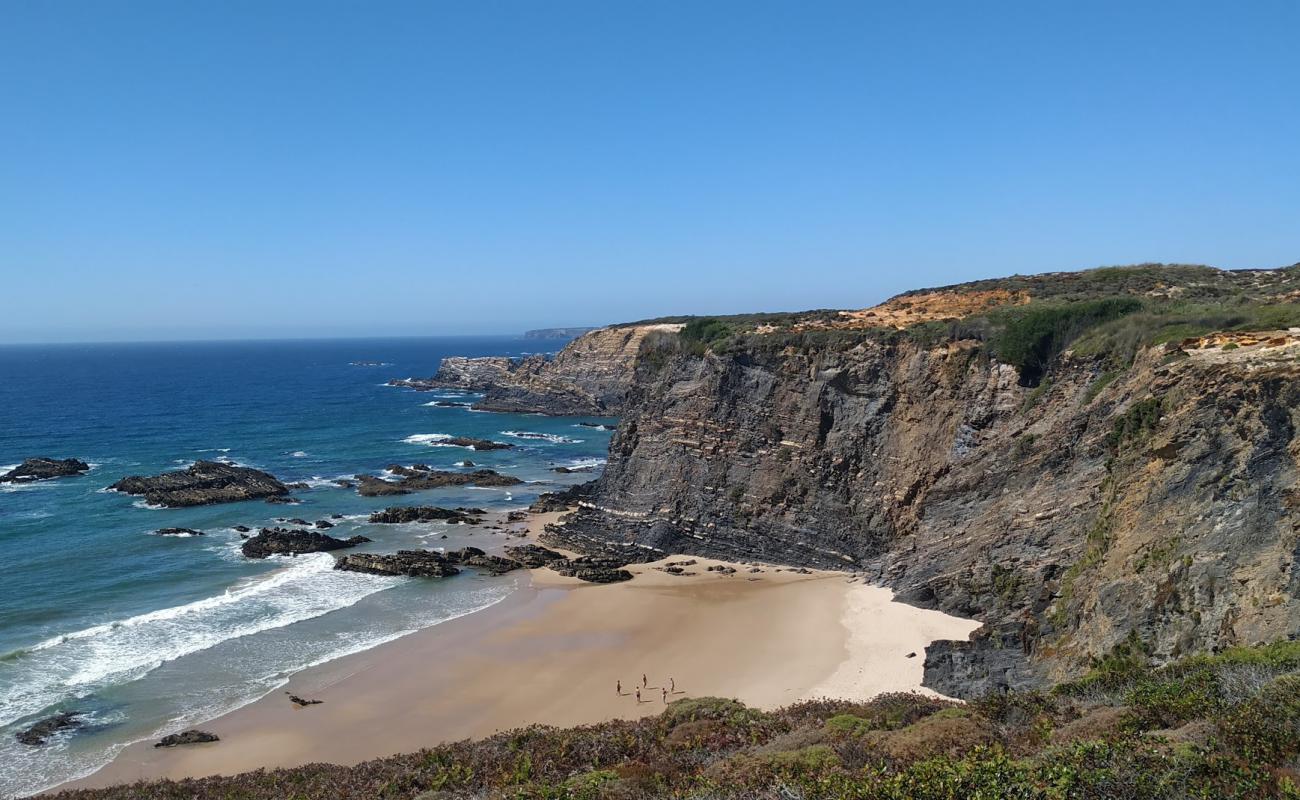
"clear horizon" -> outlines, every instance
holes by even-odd
[[[904,290],[998,276],[1148,262],[1201,263],[1228,269],[1280,267],[1300,261],[1300,110],[1295,101],[1300,5],[1292,3],[1000,4],[996,11],[957,1],[902,7],[859,3],[437,3],[79,2],[10,4],[0,15],[0,148],[0,343],[269,340],[509,334],[535,328],[604,324],[669,315],[866,307]]]

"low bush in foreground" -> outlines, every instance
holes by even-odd
[[[1157,669],[1146,666],[1141,647],[1127,645],[1087,676],[1047,692],[1011,692],[961,704],[915,694],[887,694],[866,703],[820,699],[766,713],[720,697],[676,700],[658,717],[565,729],[536,726],[346,767],[316,765],[186,781],[165,781],[57,794],[65,800],[224,798],[247,800],[290,798],[518,798],[522,800],[633,800],[637,798],[860,798],[864,800],[1002,800],[1300,798],[1300,643],[1286,642],[1185,659]]]

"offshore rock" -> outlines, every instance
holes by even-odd
[[[241,546],[242,554],[250,558],[264,558],[274,555],[295,555],[314,552],[322,552],[353,547],[371,541],[366,537],[358,535],[343,540],[315,531],[280,528],[262,528],[258,535],[244,541]]]
[[[334,569],[382,575],[418,577],[446,577],[458,574],[459,570],[441,553],[434,551],[401,550],[394,554],[379,554],[359,553],[344,555],[335,564]]]
[[[387,480],[369,475],[357,475],[358,493],[363,496],[382,496],[407,494],[413,491],[468,485],[494,487],[518,485],[523,481],[516,477],[502,474],[490,469],[480,469],[469,472],[455,472],[425,469],[420,469],[418,465],[410,468],[400,467],[395,469],[390,466],[389,471],[398,476],[398,480]]]
[[[84,724],[81,719],[82,713],[78,711],[64,711],[42,719],[16,734],[16,738],[20,743],[31,746],[39,746],[44,744],[53,736],[60,731],[77,728]]]
[[[55,459],[44,457],[27,458],[16,467],[0,475],[0,483],[22,483],[83,474],[91,467],[85,462],[74,458],[64,459]]]
[[[134,495],[142,495],[149,504],[171,507],[194,506],[266,498],[282,498],[289,493],[288,487],[270,474],[259,470],[209,461],[198,461],[189,468],[149,477],[141,476],[126,477],[107,488],[112,490]]]

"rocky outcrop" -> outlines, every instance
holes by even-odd
[[[408,494],[412,492],[454,486],[464,486],[501,487],[521,484],[522,480],[516,477],[499,473],[489,469],[478,469],[471,472],[455,472],[434,470],[417,466],[409,468],[401,467],[389,467],[389,471],[397,476],[397,480],[386,480],[372,475],[356,475],[357,491],[361,496],[390,496]]]
[[[39,746],[44,744],[52,737],[61,731],[74,729],[83,725],[83,714],[78,711],[63,711],[42,719],[16,734],[16,738],[20,743],[31,746]]]
[[[216,734],[195,729],[191,729],[179,733],[167,735],[153,745],[157,748],[161,748],[185,745],[216,742],[220,740]]]
[[[622,567],[629,563],[621,559],[604,556],[583,556],[562,561],[554,561],[546,565],[559,574],[594,583],[613,583],[631,580],[633,575]]]
[[[526,567],[532,569],[545,567],[552,563],[567,560],[563,554],[532,543],[518,546],[509,546],[505,548],[506,555],[510,558],[521,563]]]
[[[44,457],[27,458],[16,467],[0,475],[0,483],[22,483],[85,474],[91,467],[85,462],[74,458],[64,459],[55,459]]]
[[[851,570],[896,589],[903,601],[985,621],[969,642],[937,643],[926,651],[926,683],[945,693],[971,697],[989,689],[1040,685],[1076,674],[1133,636],[1156,660],[1300,635],[1300,491],[1295,489],[1300,455],[1300,342],[1282,332],[1237,340],[1140,348],[1126,368],[1070,351],[1052,358],[1049,377],[1033,387],[980,338],[953,326],[935,341],[924,336],[832,330],[812,335],[753,334],[720,352],[681,349],[641,362],[602,476],[550,543],[587,552],[634,548],[648,554],[684,553]],[[1176,295],[1159,274],[1145,291]],[[1081,282],[1056,277],[1056,284],[1077,289]]]
[[[450,551],[445,554],[448,561],[459,565],[477,568],[493,575],[499,575],[523,568],[523,564],[515,560],[485,553],[482,549],[471,547],[466,547]]]
[[[595,481],[586,483],[574,485],[558,492],[548,492],[540,494],[537,499],[530,505],[528,510],[533,513],[545,513],[566,511],[578,506],[582,500],[590,495],[595,487]]]
[[[371,514],[368,521],[373,523],[397,524],[402,523],[440,521],[456,524],[478,524],[482,522],[481,516],[487,512],[482,509],[461,507],[450,509],[433,506],[420,506],[418,507],[390,507]]]
[[[455,566],[441,553],[434,551],[401,550],[393,554],[376,554],[362,553],[348,554],[338,559],[334,568],[338,570],[390,576],[426,577],[448,577],[459,573],[459,569]]]
[[[677,331],[679,324],[650,324],[602,328],[587,333],[572,341],[551,359],[538,355],[522,359],[499,357],[473,358],[457,357],[445,358],[433,378],[396,380],[390,384],[419,390],[452,389],[483,393],[483,397],[472,405],[475,410],[562,415],[618,415],[631,384],[636,362],[644,339],[652,333]]]
[[[171,507],[195,506],[285,496],[289,491],[287,486],[268,473],[255,469],[208,461],[198,461],[189,468],[149,477],[141,476],[126,477],[111,485],[108,489],[134,495],[142,495],[149,504]]]
[[[262,528],[257,535],[244,541],[241,546],[242,555],[251,558],[264,558],[274,555],[296,555],[315,552],[323,552],[353,547],[372,540],[358,534],[347,539],[340,539],[315,531],[280,528]]]
[[[173,527],[168,527],[155,530],[153,534],[161,536],[178,536],[182,537],[195,536],[201,536],[205,535],[203,531],[191,528]]]

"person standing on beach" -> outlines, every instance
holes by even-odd
[[[647,687],[648,685],[648,680],[646,674],[643,673],[643,687]]]
[[[674,679],[670,677],[670,691],[675,694],[675,679]]]
[[[668,690],[665,688],[661,688],[663,704],[667,704]]]
[[[639,688],[635,690],[636,701],[639,705],[642,701],[641,694],[641,690]]]
[[[616,680],[616,694],[620,696],[622,695],[621,680]]]

